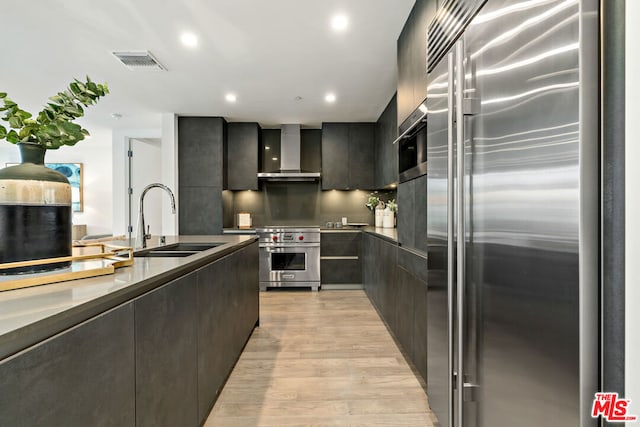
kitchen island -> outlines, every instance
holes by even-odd
[[[205,419],[258,320],[258,252],[256,236],[185,236],[167,239],[166,244],[198,242],[220,245],[186,257],[136,257],[133,266],[116,270],[115,274],[0,293],[0,412],[0,425],[22,426],[57,425],[73,426],[100,425],[134,426],[153,425],[197,426]]]

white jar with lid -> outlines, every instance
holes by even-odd
[[[383,228],[394,228],[395,226],[395,215],[393,211],[388,207],[384,209],[383,214]]]

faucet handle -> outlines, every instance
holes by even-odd
[[[150,225],[147,225],[147,232],[144,237],[145,237],[146,240],[149,240],[151,238],[150,229]]]

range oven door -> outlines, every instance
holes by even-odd
[[[300,282],[320,282],[320,243],[309,243],[297,245],[266,244],[260,246],[259,275],[261,284],[264,282],[270,282],[269,286],[311,286],[301,284]]]

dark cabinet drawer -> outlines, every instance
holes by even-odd
[[[358,284],[362,283],[362,271],[360,259],[355,258],[353,259],[342,258],[344,259],[334,258],[336,259],[321,259],[321,280],[322,284]]]
[[[321,242],[321,256],[359,256],[360,252],[361,238],[361,232],[330,232],[328,233],[322,233]]]

